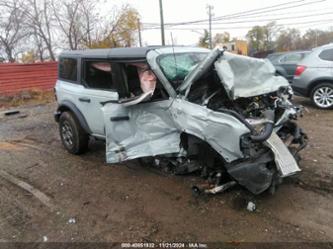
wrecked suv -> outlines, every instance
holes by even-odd
[[[177,47],[148,47],[144,48],[121,48],[63,52],[59,58],[59,74],[55,88],[58,105],[55,115],[63,145],[70,153],[79,154],[86,151],[90,137],[106,140],[106,162],[113,163],[139,158],[140,162],[158,167],[165,167],[176,175],[197,172],[209,181],[208,188],[193,187],[194,192],[218,193],[238,183],[256,195],[267,190],[273,192],[276,186],[285,177],[300,171],[298,164],[299,152],[306,144],[306,136],[294,121],[302,113],[302,108],[294,105],[290,101],[292,94],[289,84],[283,77],[275,76],[275,69],[268,61],[232,54],[219,49],[209,50],[199,48]]]

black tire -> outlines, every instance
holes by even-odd
[[[59,121],[59,131],[62,142],[67,151],[72,154],[76,154],[76,155],[84,153],[87,149],[88,148],[89,136],[83,129],[75,116],[70,112],[66,111],[61,114]]]
[[[333,96],[333,84],[331,83],[321,83],[319,84],[313,88],[310,95],[312,103],[317,107],[321,109],[332,109],[333,107],[333,97],[329,97],[329,99],[326,99],[326,103],[324,100],[320,100],[320,95],[325,93],[325,91],[329,91],[329,95],[332,96]],[[322,91],[322,93],[319,92]],[[322,101],[322,103],[319,102]]]

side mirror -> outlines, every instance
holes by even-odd
[[[130,106],[135,105],[142,102],[147,101],[151,98],[153,94],[153,90],[146,92],[141,94],[141,95],[129,98],[124,98],[119,100],[118,103],[123,105],[124,106]]]

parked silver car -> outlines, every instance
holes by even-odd
[[[324,109],[329,109],[333,107],[333,44],[330,44],[315,48],[314,48],[311,53],[306,56],[302,61],[300,61],[296,69],[294,79],[292,83],[292,87],[296,93],[302,96],[306,97],[310,97],[313,103],[318,107]]]
[[[238,183],[257,195],[268,189],[274,192],[275,186],[285,177],[300,171],[298,164],[298,153],[306,144],[306,136],[294,121],[302,110],[290,102],[291,90],[288,82],[283,77],[275,76],[275,70],[271,63],[265,60],[236,55],[216,49],[212,51],[199,48],[177,47],[147,47],[63,52],[59,59],[59,78],[55,87],[59,107],[54,117],[59,124],[60,135],[64,146],[70,153],[78,154],[87,149],[89,136],[106,140],[106,159],[108,163],[116,163],[127,160],[139,158],[143,163],[165,168],[176,174],[198,172],[204,177],[209,179],[210,187],[202,191],[209,193],[218,193]],[[193,188],[196,193],[200,188]]]

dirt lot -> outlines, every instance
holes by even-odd
[[[238,187],[218,196],[194,198],[191,193],[191,187],[199,178],[195,176],[178,176],[168,175],[156,170],[142,167],[135,161],[113,166],[105,164],[104,143],[92,143],[90,152],[81,156],[74,156],[67,153],[61,145],[56,124],[51,116],[56,106],[53,102],[45,105],[20,107],[21,114],[9,117],[0,116],[0,241],[7,241],[50,241],[207,241],[265,241],[333,241],[333,125],[333,112],[314,109],[308,101],[297,97],[296,101],[308,107],[309,111],[300,122],[310,137],[310,145],[304,150],[301,165],[303,172],[296,177],[284,182],[275,195],[252,196],[242,188]],[[246,210],[247,200],[255,201],[257,209],[254,213]]]

